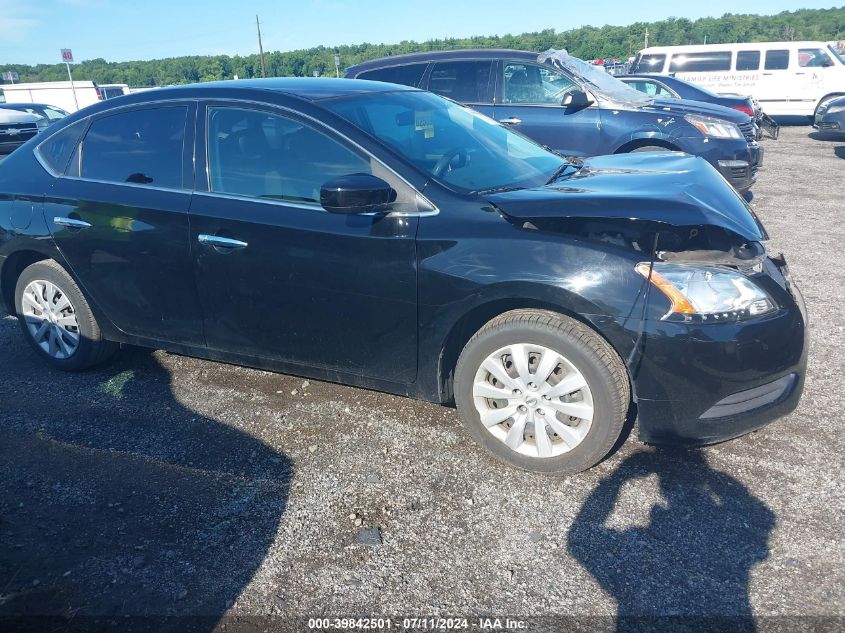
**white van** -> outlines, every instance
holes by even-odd
[[[639,51],[631,68],[630,73],[670,74],[705,87],[717,93],[735,93],[752,96],[758,101],[766,114],[776,116],[799,115],[813,116],[816,110],[823,102],[845,94],[845,60],[829,43],[814,41],[793,41],[740,44],[727,44],[651,47]]]
[[[53,82],[26,83],[16,84],[3,84],[0,88],[0,102],[17,103],[35,103],[44,104],[60,108],[69,112],[73,112],[104,99],[103,92],[94,81],[73,81],[73,87],[76,93],[76,101],[70,81]]]

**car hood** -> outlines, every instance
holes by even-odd
[[[655,99],[652,104],[642,107],[642,110],[652,111],[662,113],[669,113],[681,116],[688,114],[696,114],[718,118],[738,124],[746,122],[749,118],[746,114],[726,106],[682,99]]]
[[[537,188],[487,194],[483,197],[507,216],[521,220],[545,218],[613,218],[649,221],[677,226],[696,226],[709,225],[723,228],[753,242],[768,239],[766,231],[749,206],[711,165],[701,158],[677,152],[645,152],[595,157],[583,161],[581,168],[571,175],[558,178],[554,183]]]

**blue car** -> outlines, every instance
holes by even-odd
[[[702,157],[712,165],[739,191],[746,191],[755,183],[763,152],[756,142],[756,130],[752,117],[731,108],[671,98],[663,99],[648,96],[628,86],[605,72],[562,51],[551,51],[541,54],[513,50],[481,49],[418,53],[372,60],[347,69],[346,77],[397,83],[426,89],[472,107],[563,155],[580,157],[619,153],[664,150],[681,151]]]

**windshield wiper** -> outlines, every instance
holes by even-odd
[[[503,186],[499,187],[496,187],[478,190],[471,193],[478,194],[482,194],[500,193],[520,190],[525,189],[525,187],[517,186]]]
[[[551,184],[561,177],[567,169],[572,168],[576,171],[580,170],[583,165],[582,161],[570,157],[564,159],[564,163],[557,167],[545,184],[546,185]]]

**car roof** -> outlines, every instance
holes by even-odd
[[[366,61],[347,69],[347,73],[352,72],[358,73],[365,70],[414,63],[422,63],[446,59],[452,60],[471,59],[495,59],[506,58],[535,61],[539,53],[512,49],[487,49],[459,49],[421,52],[385,57]]]
[[[397,91],[412,91],[417,89],[411,87],[372,81],[329,78],[297,77],[231,80],[191,84],[160,89],[155,91],[156,94],[173,94],[180,91],[199,91],[217,89],[225,89],[235,91],[260,90],[275,92],[310,101],[315,101],[369,93]]]

